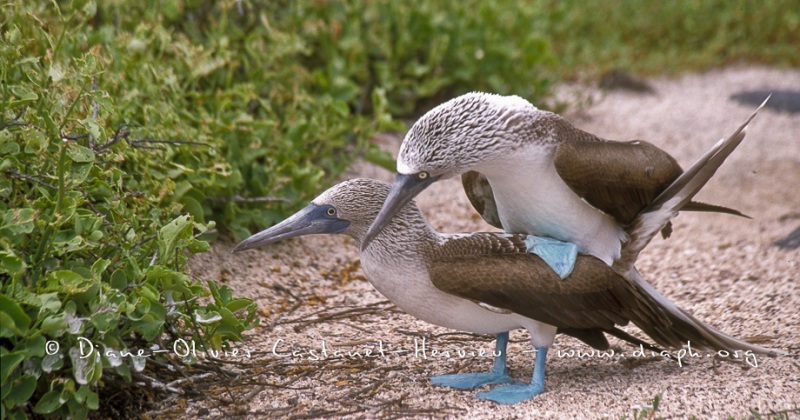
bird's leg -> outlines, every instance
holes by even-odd
[[[430,377],[430,379],[435,385],[446,386],[461,389],[473,389],[485,385],[511,383],[513,381],[508,374],[506,366],[506,350],[509,338],[509,332],[503,332],[496,335],[496,346],[494,363],[492,371],[488,372],[439,375]]]
[[[489,391],[481,392],[476,395],[477,398],[491,400],[500,403],[512,405],[530,399],[545,391],[545,362],[548,347],[536,347],[536,355],[534,368],[532,378],[530,384],[515,382],[511,384],[499,386]]]

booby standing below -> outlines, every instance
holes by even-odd
[[[661,346],[676,348],[690,342],[693,348],[773,354],[778,352],[729,337],[696,319],[653,290],[630,281],[599,259],[585,254],[579,255],[571,274],[563,280],[538,256],[530,252],[531,235],[501,233],[441,234],[433,230],[413,203],[402,206],[365,249],[362,243],[389,192],[388,184],[368,179],[354,179],[330,188],[297,213],[284,221],[245,240],[235,247],[234,252],[253,248],[292,237],[310,234],[339,233],[351,236],[359,244],[362,267],[372,285],[401,309],[420,319],[443,327],[483,334],[496,334],[498,353],[492,372],[431,377],[434,383],[462,388],[472,388],[485,384],[509,383],[477,394],[478,398],[513,404],[534,397],[545,390],[545,358],[557,330],[577,337],[598,348],[608,348],[603,332],[626,335],[615,326],[633,322]],[[527,328],[536,352],[533,375],[530,383],[512,382],[506,371],[506,346],[509,330]],[[660,228],[644,227],[655,235]]]
[[[397,173],[390,195],[365,239],[366,246],[401,206],[436,181],[461,174],[465,190],[473,205],[487,222],[508,232],[543,236],[575,244],[581,252],[593,255],[610,265],[621,256],[622,245],[629,239],[631,222],[683,172],[674,158],[654,145],[643,141],[621,142],[605,140],[575,127],[559,115],[538,109],[520,97],[478,93],[470,93],[451,100],[426,113],[413,125],[402,143],[397,161]],[[715,211],[743,215],[732,209],[688,201],[680,210]],[[697,164],[708,165],[708,157],[720,151],[717,144]],[[671,226],[667,224],[661,234],[667,236]],[[717,170],[709,166],[702,170]]]

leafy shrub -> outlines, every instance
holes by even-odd
[[[249,227],[269,225],[319,191],[360,154],[389,166],[391,160],[366,141],[379,129],[398,128],[389,112],[412,114],[425,99],[477,88],[511,91],[514,87],[502,77],[511,73],[497,64],[512,57],[534,64],[547,46],[538,37],[519,36],[538,53],[521,56],[519,49],[492,47],[491,29],[479,20],[523,22],[515,14],[499,14],[500,7],[485,7],[473,18],[469,5],[400,7],[391,2],[367,3],[356,1],[262,3],[181,1],[42,3],[17,0],[3,4],[0,86],[0,266],[0,349],[3,416],[20,417],[27,413],[82,417],[100,405],[97,390],[112,376],[130,380],[163,356],[138,357],[125,354],[140,349],[169,349],[171,341],[190,338],[216,350],[254,324],[256,304],[209,280],[206,287],[183,272],[188,257],[209,247],[201,237],[218,223],[237,237],[249,234]],[[409,29],[423,37],[442,38],[429,50],[428,40],[409,36]],[[478,51],[488,59],[480,66],[469,66]],[[535,95],[544,85],[531,84],[524,91]],[[506,25],[507,32],[528,33]]]
[[[327,2],[291,2],[285,12],[311,48],[311,52],[303,61],[312,72],[315,90],[333,92],[337,98],[351,102],[358,99],[369,86],[377,86],[385,93],[392,116],[406,116],[419,112],[453,96],[475,90],[518,95],[534,100],[546,95],[550,86],[549,72],[544,72],[555,63],[541,24],[548,11],[539,5],[516,0],[440,2],[420,1],[403,2],[391,1],[335,0]]]
[[[208,289],[182,272],[190,255],[208,250],[208,243],[199,237],[215,224],[204,222],[203,199],[192,189],[228,176],[229,165],[215,164],[217,149],[206,143],[200,129],[184,123],[177,103],[184,94],[162,82],[168,70],[115,58],[120,52],[107,44],[129,49],[134,40],[121,45],[113,31],[89,30],[87,26],[97,11],[93,3],[62,13],[57,4],[41,5],[17,2],[3,25],[0,118],[0,263],[0,350],[3,417],[20,418],[27,412],[49,415],[83,417],[100,406],[97,390],[111,375],[131,380],[155,360],[168,360],[175,339],[192,340],[207,348],[220,349],[254,323],[256,305],[252,300],[233,297],[229,288],[208,281]],[[137,356],[139,350],[146,350],[147,357]]]

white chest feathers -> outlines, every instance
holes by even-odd
[[[523,153],[516,154],[514,159],[504,160],[500,166],[496,164],[480,169],[487,177],[494,193],[499,216],[505,230],[510,233],[523,233],[549,237],[576,244],[582,252],[593,255],[610,264],[619,257],[621,245],[626,236],[624,230],[613,218],[590,205],[573,192],[559,176],[554,167],[550,156],[538,147],[530,147]]]
[[[518,315],[500,313],[488,310],[476,303],[444,292],[436,288],[431,282],[425,267],[409,261],[403,261],[399,264],[385,261],[378,261],[362,253],[362,265],[367,276],[374,287],[402,310],[419,319],[443,327],[475,333],[494,334],[525,326],[526,322]]]

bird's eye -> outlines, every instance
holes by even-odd
[[[336,213],[336,209],[332,207],[331,207],[327,209],[326,213],[330,216],[334,216]]]
[[[427,179],[429,175],[428,173],[423,171],[418,174],[418,178],[421,180],[423,180]]]

